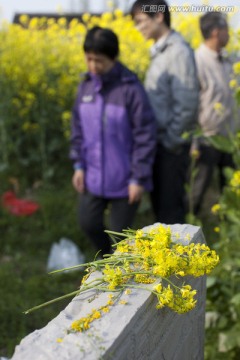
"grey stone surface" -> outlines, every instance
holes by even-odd
[[[94,298],[94,291],[76,296],[63,311],[45,327],[26,336],[16,348],[12,360],[96,360],[100,359],[111,360],[203,360],[204,335],[205,301],[206,277],[186,279],[197,291],[197,308],[186,314],[180,315],[166,308],[159,310],[155,310],[156,300],[149,291],[134,289],[130,295],[123,295],[122,298],[128,301],[127,305],[117,305],[112,307],[109,313],[92,323],[91,329],[84,333],[67,333],[72,322],[90,313],[92,309],[106,304],[108,299],[106,293],[102,293]],[[205,243],[204,237],[199,227],[188,225],[171,225],[172,231],[180,234],[181,242]],[[56,342],[58,338],[64,338],[61,343]],[[185,238],[190,235],[190,242]],[[90,276],[97,276],[97,272]]]

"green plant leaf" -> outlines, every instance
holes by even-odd
[[[230,139],[220,135],[217,135],[209,137],[208,136],[207,140],[209,143],[217,149],[228,153],[233,153],[234,151],[234,145],[232,139]]]
[[[234,296],[233,297],[230,302],[235,305],[239,306],[240,304],[240,293],[239,293]]]
[[[216,284],[217,280],[217,278],[212,276],[208,276],[207,279],[206,284],[207,288],[209,288]]]

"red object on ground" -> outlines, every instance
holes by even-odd
[[[17,216],[21,216],[30,215],[34,213],[39,209],[39,205],[36,203],[32,201],[17,198],[14,192],[10,191],[6,191],[2,196],[2,203],[3,207],[7,209],[8,211]]]

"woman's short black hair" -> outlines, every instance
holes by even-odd
[[[211,36],[212,31],[217,28],[219,29],[222,28],[226,28],[227,26],[227,22],[226,15],[223,13],[215,11],[211,12],[208,12],[204,14],[204,15],[200,17],[200,27],[203,38],[206,39],[210,38]]]
[[[98,26],[95,26],[87,32],[83,46],[84,52],[87,53],[92,53],[104,55],[113,60],[118,56],[119,52],[119,43],[117,35],[111,30],[106,28],[102,28]]]
[[[166,26],[170,28],[171,26],[171,18],[168,3],[164,0],[136,0],[133,4],[131,10],[131,15],[133,19],[136,14],[136,13],[142,12],[152,18],[159,12],[163,13],[164,22]]]

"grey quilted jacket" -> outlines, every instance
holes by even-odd
[[[184,40],[181,35],[173,30],[170,33],[167,37],[159,46],[152,57],[151,63],[146,75],[145,85],[149,98],[157,119],[158,125],[158,142],[171,151],[178,151],[187,140],[182,137],[183,133],[192,130],[195,126],[197,122],[197,118],[199,95],[199,88],[193,51],[189,45]]]

